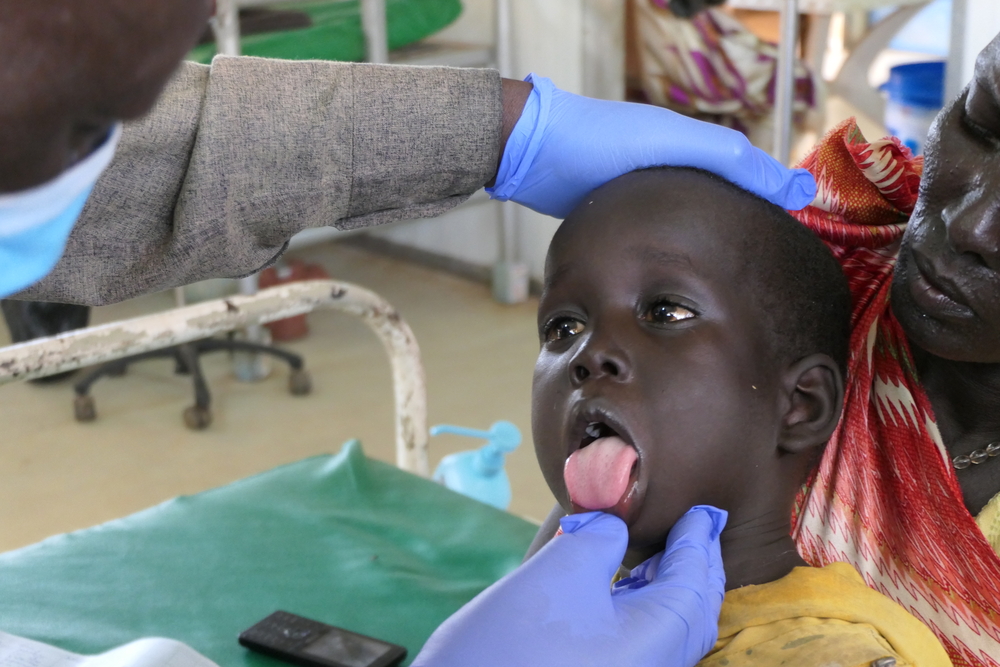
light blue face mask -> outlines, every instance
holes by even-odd
[[[12,193],[0,194],[0,298],[19,292],[39,281],[52,270],[62,255],[68,238],[96,181],[111,160],[121,133],[121,125],[117,124],[99,148],[86,158],[47,183],[30,189]]]

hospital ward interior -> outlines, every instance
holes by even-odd
[[[93,667],[275,667],[294,658],[266,656],[237,642],[238,635],[279,609],[407,649],[397,664],[409,665],[437,627],[486,588],[518,567],[557,500],[543,476],[532,435],[532,380],[539,352],[538,311],[550,242],[562,220],[495,199],[482,189],[443,215],[346,230],[320,226],[297,233],[272,265],[251,276],[207,280],[106,305],[92,306],[4,299],[0,354],[0,667],[51,667],[94,661]],[[652,105],[739,131],[785,167],[800,163],[822,137],[851,118],[869,142],[892,134],[911,156],[922,155],[935,116],[972,78],[977,55],[1000,30],[1000,2],[982,0],[632,0],[215,0],[215,14],[187,59],[207,64],[219,55],[496,69],[507,79],[540,72],[566,91],[594,98]],[[355,655],[319,665],[391,665]],[[961,663],[945,642],[955,664],[1000,665],[1000,655]],[[184,649],[140,643],[153,636],[183,643]]]

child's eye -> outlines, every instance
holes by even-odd
[[[543,328],[543,335],[545,342],[553,342],[567,339],[582,332],[584,328],[584,324],[580,320],[569,317],[559,317],[549,321]]]
[[[658,300],[651,305],[643,315],[644,320],[657,324],[670,324],[694,318],[697,315],[691,310],[678,304],[665,300]]]

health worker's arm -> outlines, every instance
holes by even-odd
[[[624,173],[661,164],[706,168],[787,208],[800,208],[811,201],[816,186],[807,171],[791,172],[751,145],[743,134],[647,105],[590,99],[559,90],[547,78],[532,76],[529,83],[501,80],[497,71],[219,57],[209,66],[184,64],[149,116],[127,125],[114,160],[97,183],[58,264],[47,278],[16,296],[27,299],[103,304],[204,279],[249,275],[279,257],[291,236],[304,228],[330,225],[344,230],[443,213],[489,182],[492,195],[562,218],[593,189]]]
[[[494,176],[498,162],[502,115],[501,78],[493,69],[409,68],[314,61],[307,62],[217,57],[211,66],[184,63],[149,115],[126,125],[114,160],[99,180],[71,236],[62,259],[49,276],[17,297],[102,305],[208,278],[243,276],[263,268],[279,256],[292,235],[308,227],[329,226],[346,229],[441,214],[458,204]]]

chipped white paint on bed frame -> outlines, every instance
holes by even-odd
[[[388,355],[392,371],[395,402],[395,429],[397,466],[424,476],[429,475],[425,377],[417,343],[412,330],[391,305],[375,293],[353,284],[325,280],[292,283],[264,290],[252,296],[235,296],[34,340],[0,349],[0,384],[37,378],[202,339],[221,333],[306,313],[318,308],[329,308],[359,316],[380,339]]]

